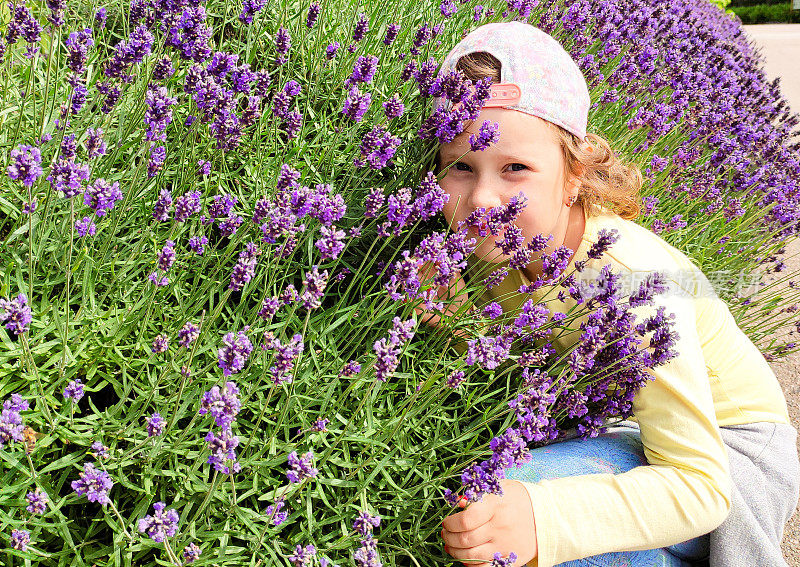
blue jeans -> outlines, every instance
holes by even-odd
[[[541,480],[596,473],[612,473],[617,474],[648,463],[645,457],[637,426],[631,422],[623,422],[612,427],[596,438],[567,440],[531,450],[532,459],[521,468],[506,469],[506,478],[528,482],[537,482]],[[555,567],[687,567],[706,564],[709,552],[709,538],[707,534],[691,540],[660,549],[606,553],[563,563]]]

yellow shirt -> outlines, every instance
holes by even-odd
[[[633,398],[633,421],[638,422],[648,466],[641,466],[621,474],[590,474],[523,484],[530,495],[535,517],[539,556],[527,565],[545,567],[610,551],[655,549],[682,542],[714,530],[726,517],[730,507],[731,482],[727,455],[718,427],[759,421],[789,423],[788,409],[779,382],[761,353],[737,325],[726,304],[714,292],[706,277],[684,254],[647,229],[600,206],[591,216],[584,211],[586,226],[582,240],[565,273],[573,272],[575,260],[585,260],[588,249],[597,241],[599,229],[617,229],[620,239],[598,260],[588,260],[583,274],[597,273],[608,263],[613,271],[640,283],[646,274],[656,271],[665,275],[671,290],[656,297],[656,306],[632,309],[637,316],[654,313],[659,304],[675,315],[673,330],[680,336],[674,348],[679,356],[649,372],[654,376]],[[518,287],[531,283],[521,271],[512,269],[501,284],[485,292],[475,304],[479,306],[494,300],[501,304],[505,313],[515,313],[528,298],[545,301],[550,310],[566,312],[577,303],[567,295],[566,304],[558,300],[553,287],[543,287],[530,294],[519,294]],[[490,265],[475,257],[468,257],[469,268],[484,274],[509,262]],[[576,343],[579,332],[551,341],[557,350]]]

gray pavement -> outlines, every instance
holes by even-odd
[[[794,112],[800,112],[800,24],[767,24],[761,25],[744,26],[746,32],[754,43],[760,48],[760,52],[765,58],[765,68],[768,78],[781,77],[781,92]],[[795,353],[771,365],[783,388],[787,401],[790,417],[794,426],[800,430],[800,354]],[[797,510],[785,530],[782,546],[785,558],[791,567],[800,567],[800,514]],[[800,244],[796,239],[787,244],[787,268],[796,276],[800,275]]]

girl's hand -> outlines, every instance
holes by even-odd
[[[499,552],[504,559],[512,552],[518,556],[514,566],[521,566],[526,564],[538,555],[538,550],[533,509],[527,491],[521,483],[515,480],[503,479],[499,481],[503,491],[503,497],[492,494],[485,495],[481,501],[470,503],[465,510],[445,517],[441,534],[445,544],[445,552],[465,565],[485,567],[491,564],[495,552]],[[463,500],[458,504],[463,507],[467,506]]]

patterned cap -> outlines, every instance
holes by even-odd
[[[585,79],[581,71],[571,57],[553,37],[528,23],[514,21],[482,25],[466,36],[448,53],[440,69],[440,76],[454,70],[459,58],[470,53],[484,51],[496,57],[501,62],[501,82],[493,85],[491,99],[483,106],[511,109],[539,117],[564,128],[584,140],[586,133],[590,97]],[[448,99],[436,97],[434,101],[434,107],[443,105],[448,112],[451,104]]]

